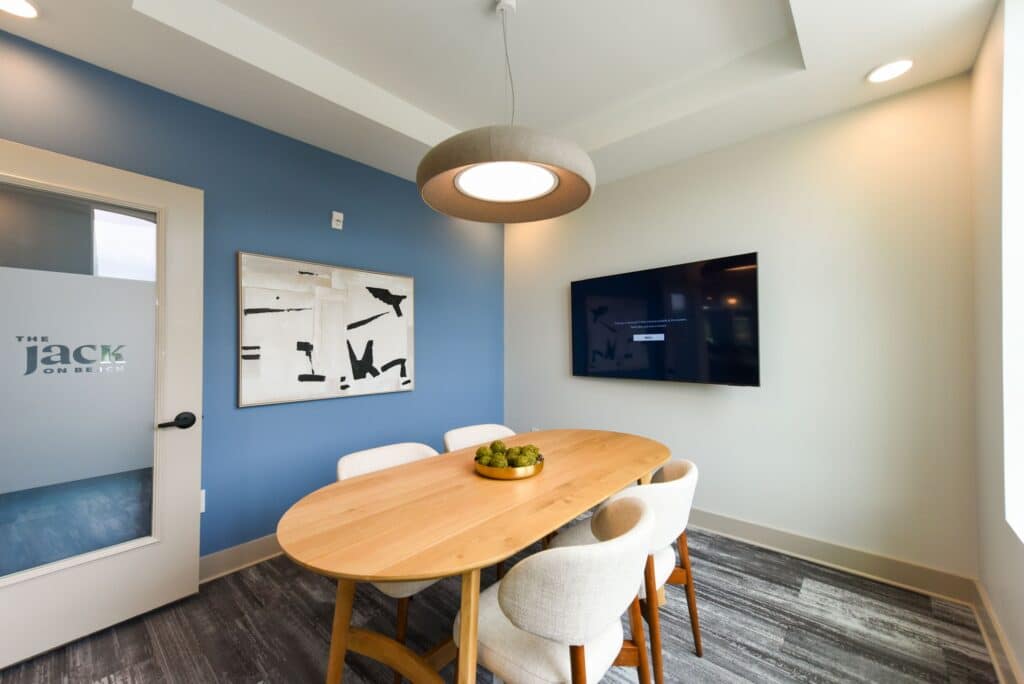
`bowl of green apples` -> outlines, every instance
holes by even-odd
[[[497,440],[490,444],[479,447],[476,452],[475,459],[475,469],[478,474],[486,478],[504,480],[515,480],[528,478],[537,475],[543,470],[544,459],[535,445],[530,444],[522,446],[507,447],[503,441]]]

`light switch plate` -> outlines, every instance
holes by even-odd
[[[331,228],[338,230],[342,230],[344,217],[343,213],[339,211],[333,211],[331,219]]]

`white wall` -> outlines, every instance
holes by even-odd
[[[1004,55],[1002,119],[1002,252],[1003,305],[1002,313],[1004,425],[1005,447],[1004,462],[1007,485],[1006,510],[1007,519],[1020,539],[1024,540],[1024,353],[1024,308],[1020,305],[1024,294],[1024,272],[1020,267],[1024,257],[1024,109],[1024,0],[1009,0],[1006,5],[1004,19]]]
[[[667,443],[676,456],[694,459],[702,470],[695,506],[704,510],[968,576],[977,571],[974,447],[974,318],[969,150],[969,80],[962,76],[892,99],[606,186],[582,209],[558,220],[506,227],[506,421],[519,431],[537,427],[600,427],[646,434]],[[761,388],[747,388],[571,377],[568,285],[570,280],[739,253],[759,251]]]
[[[1006,521],[1004,487],[1007,482],[1005,456],[1014,452],[1004,448],[1004,428],[1021,431],[1024,421],[1004,421],[1004,364],[1003,285],[1011,286],[1021,270],[1003,272],[1004,252],[1003,233],[1009,228],[1012,209],[1004,215],[1004,204],[1022,201],[1019,180],[1014,192],[1010,165],[1004,168],[1004,123],[1013,120],[1004,115],[1004,69],[1012,65],[1004,63],[1004,29],[1007,25],[1005,10],[1001,7],[994,18],[974,71],[972,82],[972,145],[974,153],[975,246],[976,260],[978,481],[980,577],[1005,636],[1005,645],[1020,657],[1024,652],[1024,545]],[[1024,21],[1018,1],[1014,16],[1018,22]],[[1024,33],[1024,24],[1018,24],[1017,30]],[[1007,399],[1015,388],[1008,387]],[[1008,102],[1007,115],[1013,103]]]

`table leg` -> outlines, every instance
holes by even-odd
[[[458,684],[475,684],[477,667],[477,646],[478,616],[480,585],[480,570],[476,569],[462,574],[461,596],[460,637],[458,653]]]
[[[654,470],[642,476],[638,481],[637,480],[638,485],[646,485],[651,484],[654,474]]]
[[[332,634],[326,679],[326,684],[341,684],[343,677],[344,664],[348,643],[350,622],[355,590],[355,581],[340,579],[338,584],[335,609],[332,627]]]

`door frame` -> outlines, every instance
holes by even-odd
[[[0,604],[13,612],[0,618],[5,624],[20,624],[0,641],[0,669],[198,591],[202,424],[203,194],[201,190],[5,140],[0,141],[0,182],[155,214],[157,223],[156,342],[156,385],[153,450],[152,525],[150,535],[0,577]],[[190,430],[156,430],[156,423],[186,409],[200,418]]]

